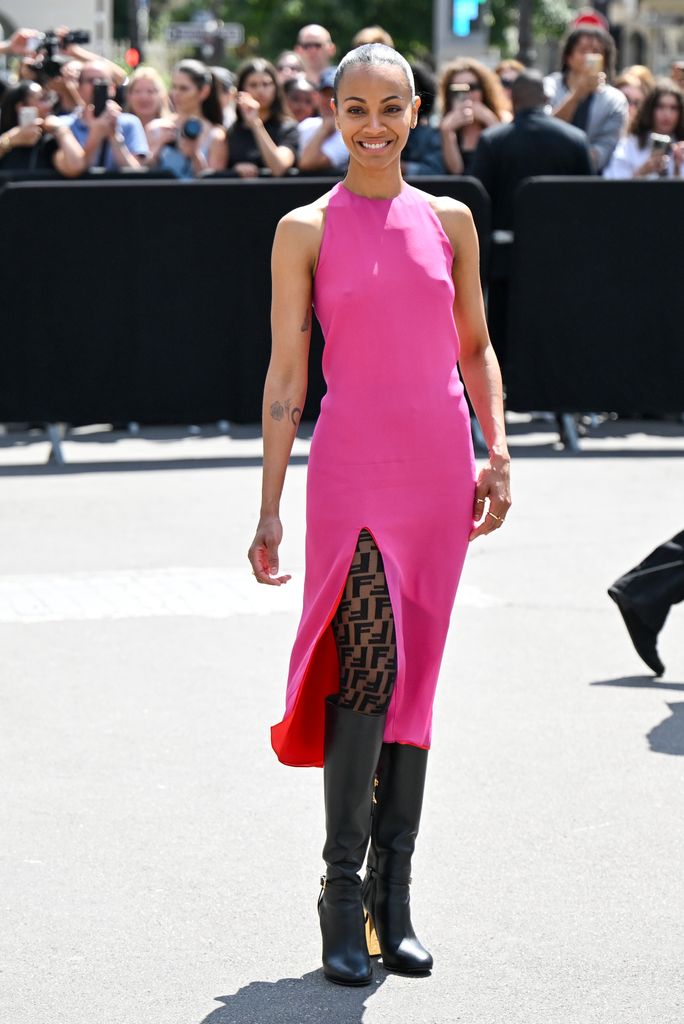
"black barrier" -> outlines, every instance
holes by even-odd
[[[507,406],[514,410],[544,409],[559,412],[611,411],[619,413],[652,412],[659,414],[684,410],[684,352],[681,303],[683,273],[682,228],[684,221],[684,183],[537,178],[521,186],[516,203],[508,330]]]
[[[0,381],[0,422],[155,423],[257,422],[260,418],[263,384],[270,354],[270,251],[276,223],[289,210],[312,202],[331,187],[330,179],[298,179],[267,181],[204,180],[200,182],[88,181],[7,184],[0,194],[0,228],[6,246],[2,285],[3,371]],[[490,203],[480,184],[471,179],[421,178],[414,183],[428,192],[453,196],[471,206],[486,261]],[[309,388],[304,418],[315,419],[324,389],[321,371],[322,338],[317,326],[312,339]]]

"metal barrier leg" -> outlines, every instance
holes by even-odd
[[[558,422],[560,439],[566,449],[574,453],[581,452],[575,414],[565,413],[558,416]]]
[[[471,416],[471,429],[474,448],[485,455],[488,451],[487,445],[479,423],[475,416]]]
[[[48,464],[53,463],[59,466],[65,466],[65,461],[61,445],[66,433],[66,423],[47,423],[46,430],[51,445],[50,452],[47,460]]]

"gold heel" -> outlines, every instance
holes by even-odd
[[[369,913],[366,913],[365,922],[365,929],[368,952],[370,957],[382,955],[376,931]]]

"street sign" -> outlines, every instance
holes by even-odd
[[[201,23],[192,22],[188,23],[178,22],[171,23],[166,29],[166,39],[170,43],[193,45],[201,45],[214,37],[220,37],[228,47],[235,47],[241,45],[245,39],[244,25],[237,23],[227,23],[210,21],[205,28]]]

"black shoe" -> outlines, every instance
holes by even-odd
[[[428,751],[414,746],[394,743],[384,744],[378,766],[368,866],[363,885],[363,897],[366,914],[367,941],[371,955],[381,954],[383,964],[388,970],[404,974],[426,974],[433,968],[433,958],[417,938],[411,922],[410,905],[411,860],[414,850],[421,815]]]
[[[624,594],[614,587],[608,588],[608,594],[616,604],[621,614],[635,649],[638,654],[648,667],[659,677],[666,671],[657,651],[657,642],[658,634],[646,625],[633,609]]]
[[[326,701],[324,780],[326,823],[326,839],[323,854],[327,867],[318,904],[323,946],[323,970],[329,980],[341,985],[365,985],[372,981],[372,969],[366,941],[361,883],[358,873],[364,861],[370,834],[373,781],[380,754],[385,723],[385,715],[369,715],[339,707],[333,696]]]

